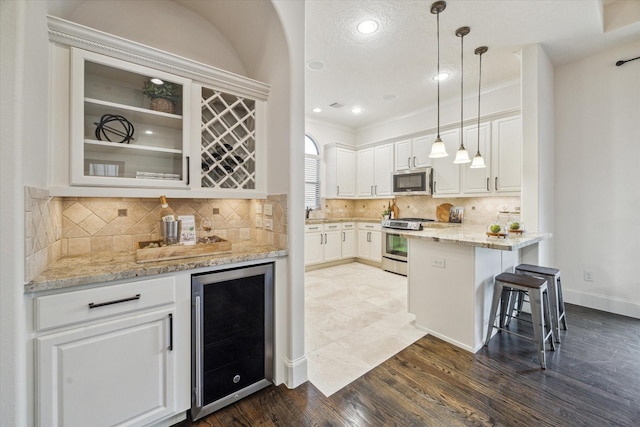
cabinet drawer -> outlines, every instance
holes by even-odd
[[[345,230],[352,230],[356,227],[355,226],[354,222],[347,222],[342,224],[342,229]]]
[[[175,277],[164,277],[96,288],[44,296],[35,298],[35,325],[37,331],[105,318],[131,312],[144,310],[158,306],[175,303]]]
[[[305,232],[320,232],[324,230],[323,224],[307,224],[309,225],[305,225]]]
[[[379,223],[371,223],[362,222],[358,223],[358,228],[361,229],[372,231],[373,230],[381,230],[381,224]]]
[[[341,230],[341,228],[342,228],[340,223],[328,223],[324,224],[324,231],[332,231]]]

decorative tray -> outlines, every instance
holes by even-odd
[[[138,248],[136,251],[136,262],[140,263],[161,261],[178,259],[203,256],[211,254],[217,254],[231,251],[231,242],[215,236],[212,236],[205,239],[198,239],[198,243],[194,245],[164,245],[162,240],[138,242]]]
[[[507,237],[507,233],[500,232],[496,233],[491,232],[487,231],[486,234],[488,236],[499,237],[506,238]]]

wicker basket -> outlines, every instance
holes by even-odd
[[[150,106],[151,110],[163,112],[172,114],[175,113],[175,104],[167,99],[161,98],[156,98],[151,101]]]

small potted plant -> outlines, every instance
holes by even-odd
[[[175,113],[176,107],[176,103],[180,100],[179,86],[169,82],[164,82],[160,84],[153,83],[150,79],[144,83],[142,93],[151,100],[150,107],[153,110],[172,114]]]

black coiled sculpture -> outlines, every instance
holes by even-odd
[[[93,123],[96,125],[95,136],[100,141],[105,140],[110,142],[127,143],[127,144],[134,139],[134,125],[124,117],[120,115],[108,114],[104,114],[100,119],[100,123]],[[120,140],[114,141],[109,137],[115,135],[121,138]]]

